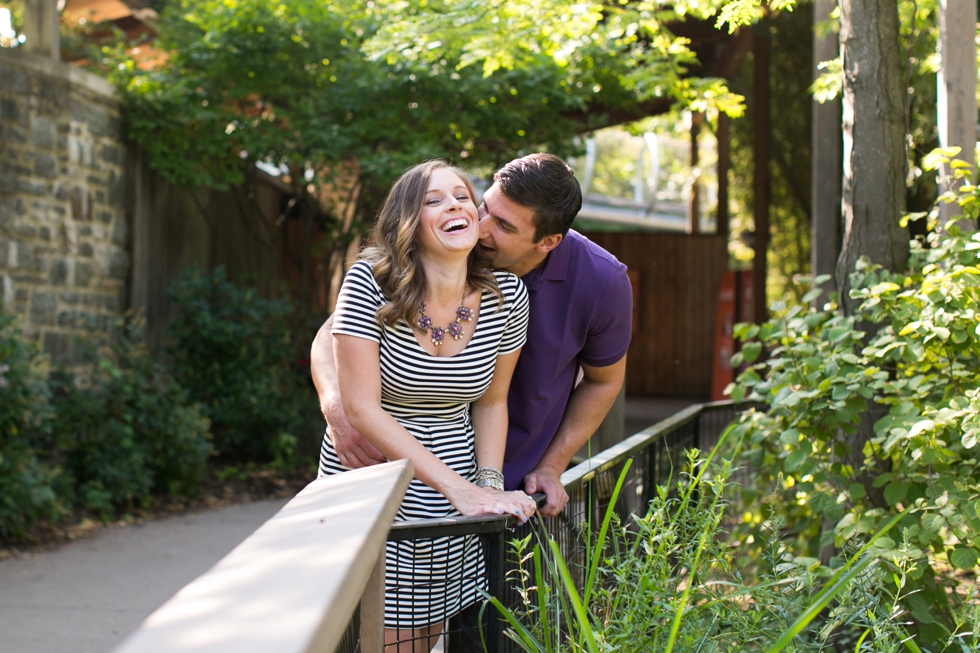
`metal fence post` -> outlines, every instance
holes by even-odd
[[[701,422],[704,415],[703,408],[697,415],[694,421],[694,430],[691,447],[700,450],[702,455],[706,452],[701,451]]]
[[[656,487],[658,479],[658,458],[656,446],[651,446],[647,448],[647,462],[644,481],[644,501],[647,509],[656,496]]]
[[[504,565],[504,548],[503,543],[504,529],[488,534],[487,559],[488,583],[488,591],[490,595],[496,598],[506,605],[506,601],[503,593],[504,585],[503,581]],[[505,622],[495,608],[488,606],[489,624],[487,635],[487,650],[491,652],[497,652],[501,650],[500,646],[503,639],[503,630]]]

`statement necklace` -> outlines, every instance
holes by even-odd
[[[421,305],[419,309],[420,316],[417,322],[418,326],[424,332],[428,332],[431,327],[431,340],[434,345],[438,346],[442,344],[445,338],[447,332],[456,340],[460,339],[465,333],[461,322],[464,321],[468,322],[472,320],[472,310],[463,303],[465,301],[466,289],[464,288],[463,298],[461,300],[461,304],[456,311],[456,319],[445,328],[433,326],[431,318],[426,315],[424,301]]]

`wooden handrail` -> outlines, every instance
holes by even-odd
[[[281,510],[207,572],[186,586],[144,621],[113,653],[333,653],[370,579],[383,557],[387,533],[414,472],[411,462],[404,459],[313,481]]]

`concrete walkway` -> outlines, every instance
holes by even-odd
[[[108,653],[150,614],[178,590],[211,567],[287,503],[284,499],[231,506],[127,526],[112,527],[54,550],[0,561],[0,653]]]

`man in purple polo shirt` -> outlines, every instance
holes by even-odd
[[[561,511],[569,499],[559,479],[573,457],[599,426],[618,395],[625,376],[626,353],[631,335],[632,294],[625,266],[600,247],[569,228],[581,207],[581,189],[570,168],[560,158],[549,154],[531,154],[508,163],[494,175],[494,184],[485,192],[480,210],[481,224],[480,245],[496,266],[520,276],[530,294],[530,316],[527,339],[516,367],[508,397],[509,425],[504,471],[506,488],[545,493],[548,499],[539,514],[550,517]],[[311,367],[323,411],[341,461],[352,468],[385,462],[385,458],[348,424],[341,408],[332,357],[329,321],[320,331],[312,346]]]
[[[559,479],[573,456],[597,429],[618,395],[625,375],[625,357],[631,334],[632,294],[625,266],[603,249],[569,228],[581,207],[581,190],[572,172],[562,160],[552,155],[534,154],[509,162],[495,174],[494,183],[483,196],[480,245],[496,265],[520,276],[530,294],[530,316],[527,340],[515,369],[508,400],[509,426],[504,468],[505,484],[508,489],[524,488],[527,493],[542,491],[549,497],[540,514],[548,517],[562,510],[568,499]],[[580,367],[583,373],[582,381],[575,386]]]

